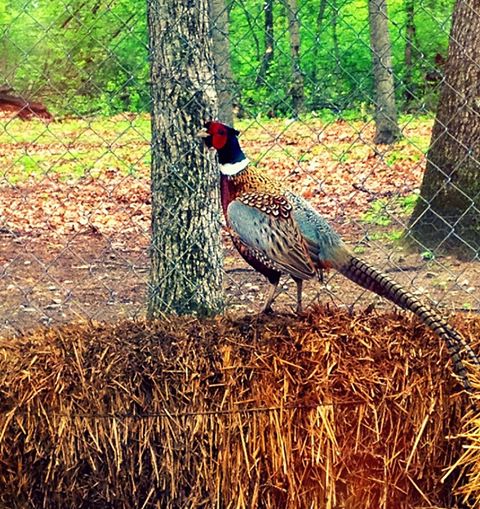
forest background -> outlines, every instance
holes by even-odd
[[[385,26],[372,30],[371,12],[385,13],[385,0],[211,0],[209,14],[218,93],[224,85],[234,112],[220,109],[219,117],[242,130],[242,143],[250,159],[310,201],[339,231],[355,253],[390,272],[419,295],[427,293],[436,305],[463,310],[478,310],[478,231],[465,219],[475,218],[477,192],[472,184],[457,206],[455,186],[447,186],[454,207],[447,211],[445,197],[437,192],[446,179],[444,171],[430,174],[431,194],[421,191],[440,93],[446,79],[446,64],[454,0],[389,0]],[[6,331],[25,325],[69,320],[73,315],[100,318],[140,316],[145,312],[151,236],[151,87],[147,3],[130,0],[95,0],[45,1],[7,0],[0,5],[0,103],[4,87],[12,89],[9,93],[46,106],[51,117],[24,122],[14,111],[0,117],[0,220],[0,258],[3,268],[0,311]],[[229,308],[254,313],[256,300],[262,291],[262,278],[248,270],[224,237],[224,282]],[[399,133],[388,146],[376,143],[379,105],[372,36],[392,53],[391,64],[382,67],[392,78],[395,114],[393,126]],[[353,292],[344,282],[337,288],[333,277],[332,286],[311,288],[309,302],[316,302],[320,290],[338,303],[366,302],[363,294]],[[411,227],[415,209],[424,229],[413,253],[401,242]],[[468,139],[454,132],[456,159],[464,161],[460,147],[470,147],[478,129],[473,122],[467,130]],[[185,55],[178,55],[179,74],[184,60],[198,48],[199,41],[185,40]],[[463,259],[445,252],[448,242],[462,251]],[[174,206],[167,210],[170,223],[180,222]],[[281,306],[291,305],[288,283]],[[202,152],[198,140],[191,140],[191,151]],[[171,99],[176,118],[183,106]],[[178,260],[173,260],[176,274],[183,273]],[[436,233],[432,241],[427,244],[425,232]],[[452,77],[466,73],[456,65]],[[175,82],[175,68],[167,77]],[[434,212],[429,217],[420,206]],[[185,13],[192,6],[185,1]]]
[[[21,94],[44,100],[56,114],[112,114],[120,111],[141,112],[150,110],[146,3],[129,0],[81,0],[66,3],[7,0],[0,5],[0,70],[3,78]],[[300,32],[299,62],[304,84],[304,112],[360,116],[373,112],[373,83],[367,1],[362,0],[303,0],[296,6]],[[227,3],[232,72],[233,101],[238,115],[291,116],[293,110],[291,94],[292,72],[288,13],[291,7],[287,1],[234,0]],[[446,59],[453,0],[390,0],[388,7],[393,67],[396,83],[396,98],[401,111],[429,112],[435,107],[443,64]]]

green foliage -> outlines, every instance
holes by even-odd
[[[412,213],[414,209],[418,199],[418,195],[416,194],[412,194],[404,197],[401,197],[397,199],[398,204],[401,210],[401,214],[406,216],[410,216]]]
[[[391,216],[387,209],[388,205],[388,201],[384,199],[379,199],[372,202],[369,212],[368,211],[362,215],[361,220],[366,223],[381,226],[387,226],[391,224]]]
[[[149,107],[146,3],[132,0],[116,0],[110,3],[99,0],[34,1],[4,0],[0,5],[0,85],[5,82],[13,86],[21,93],[46,102],[51,110],[73,114],[109,114],[121,111],[146,111]],[[307,112],[331,112],[334,116],[350,109],[367,117],[372,113],[373,91],[367,2],[363,0],[327,0],[322,20],[317,18],[322,0],[298,0],[301,33],[300,62],[305,91],[305,108]],[[292,76],[287,12],[285,1],[274,1],[274,57],[263,80],[257,80],[265,45],[263,0],[227,0],[230,22],[230,50],[234,77],[235,101],[244,115],[288,116],[292,114],[291,87]],[[410,110],[428,110],[435,105],[438,86],[426,80],[427,75],[437,75],[441,70],[435,60],[437,55],[446,56],[451,13],[454,0],[415,0],[413,68],[407,69],[405,65],[406,23],[405,0],[389,0],[390,31],[399,104]],[[409,103],[404,103],[406,87],[412,92]]]
[[[8,147],[12,139],[31,147],[30,153],[19,156],[15,147],[0,152],[0,181],[12,185],[29,180],[42,181],[46,175],[62,180],[71,181],[87,176],[94,177],[104,174],[113,168],[126,175],[132,175],[140,177],[148,175],[150,163],[149,141],[151,137],[149,116],[145,114],[126,118],[121,113],[111,117],[100,116],[96,118],[80,119],[67,119],[62,122],[54,122],[47,125],[40,121],[23,122],[19,118],[0,124],[0,146]],[[57,140],[61,140],[65,145],[59,144]],[[70,147],[65,152],[65,146]]]
[[[358,255],[361,255],[365,253],[365,247],[361,245],[357,245],[353,248],[353,252]]]
[[[26,2],[22,0],[6,0],[0,10],[0,20],[4,30],[0,34],[0,42],[5,50],[3,59],[0,58],[0,84],[6,82],[25,95],[44,100],[52,110],[73,114],[110,113],[117,111],[144,111],[148,106],[148,62],[145,3],[128,0],[117,0],[113,2],[103,2],[99,0],[72,0],[60,3],[53,0],[38,2]]]
[[[407,217],[411,215],[418,199],[418,194],[412,194],[402,197],[396,197],[390,200],[384,199],[379,199],[372,202],[369,210],[361,216],[361,220],[365,223],[380,226],[388,226],[391,224],[393,216],[402,216]],[[394,240],[395,235],[393,235],[392,240]]]
[[[435,259],[435,255],[432,251],[428,250],[424,251],[420,254],[421,258],[425,261],[429,261]]]
[[[299,0],[299,16],[301,24],[301,65],[304,78],[307,111],[329,110],[338,115],[347,109],[362,110],[364,116],[373,112],[373,88],[367,2],[363,0],[327,1],[323,20],[319,24],[317,20],[321,0]],[[283,116],[292,114],[292,106],[289,92],[291,83],[289,36],[285,2],[275,2],[274,19],[274,31],[276,43],[273,61],[262,84],[258,85],[256,81],[264,47],[264,35],[262,6],[263,2],[259,0],[243,0],[231,2],[230,28],[232,52],[232,64],[239,92],[238,100],[247,117],[268,112],[273,115]],[[405,65],[406,25],[405,0],[390,0],[388,4],[394,68],[397,85],[398,103],[410,110],[428,111],[436,104],[438,84],[426,82],[426,76],[440,73],[441,69],[435,62],[436,54],[446,56],[453,0],[415,0],[413,68],[409,71]],[[404,100],[407,87],[412,93],[408,105]]]
[[[399,242],[403,240],[404,232],[402,229],[394,229],[387,234],[387,239],[392,242]]]

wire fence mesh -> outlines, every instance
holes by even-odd
[[[145,311],[149,268],[150,218],[150,135],[146,7],[130,0],[93,0],[46,3],[11,0],[0,7],[0,245],[0,330],[7,335],[37,324],[54,324],[77,319],[108,320],[142,316]],[[230,43],[220,55],[216,52],[217,72],[230,94],[237,128],[242,132],[241,140],[251,160],[306,198],[339,230],[352,250],[419,294],[450,310],[476,310],[480,309],[478,247],[473,245],[462,258],[444,252],[444,242],[411,251],[401,240],[418,199],[440,89],[443,83],[453,5],[451,0],[390,0],[388,12],[396,103],[402,139],[391,145],[375,144],[375,81],[372,69],[371,38],[367,2],[332,0],[234,0],[211,3],[211,29]],[[225,285],[228,307],[235,312],[257,312],[266,286],[262,278],[243,263],[225,234]],[[372,297],[348,284],[339,276],[329,276],[323,286],[313,281],[307,288],[308,304],[320,300],[343,306],[371,302]],[[291,311],[295,301],[292,283],[285,281],[276,308]],[[477,195],[465,195],[466,210],[477,207]],[[454,228],[457,217],[445,238],[461,234]],[[454,178],[444,185],[455,186]]]

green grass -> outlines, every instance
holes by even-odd
[[[361,219],[364,223],[379,226],[389,226],[392,220],[391,215],[388,209],[388,201],[384,199],[379,199],[372,202],[369,210],[361,216]]]
[[[48,175],[54,175],[63,180],[77,179],[87,175],[97,176],[110,169],[115,169],[130,175],[147,175],[150,158],[149,150],[150,130],[150,118],[145,115],[135,117],[131,120],[120,115],[113,117],[100,117],[82,120],[72,119],[46,124],[39,121],[24,122],[16,119],[0,123],[0,180],[11,185],[33,178],[41,179]]]
[[[112,117],[96,117],[88,119],[65,119],[47,124],[37,120],[26,122],[19,120],[0,121],[0,184],[14,184],[31,179],[41,179],[48,175],[64,180],[74,180],[86,176],[96,177],[112,169],[141,178],[148,177],[150,161],[150,119],[148,115],[119,115]],[[239,120],[235,126],[243,132],[243,137],[253,161],[262,160],[268,163],[283,162],[287,159],[298,161],[308,161],[318,156],[324,161],[335,161],[341,163],[363,162],[371,156],[372,145],[365,142],[364,123],[361,112],[356,116],[354,111],[343,117],[342,122],[337,122],[338,118],[329,112],[316,116],[311,115],[294,122],[283,119],[256,118]],[[418,161],[423,155],[420,149],[412,145],[410,140],[416,137],[416,144],[424,148],[428,147],[431,118],[427,117],[414,118],[406,117],[400,121],[409,128],[410,137],[389,148],[384,157],[389,166],[404,161]],[[365,215],[364,221],[388,226],[388,204],[380,202],[372,204],[372,210]]]
[[[388,166],[393,166],[398,163],[401,163],[405,161],[411,161],[416,162],[420,161],[423,156],[422,152],[418,150],[418,151],[405,150],[406,144],[407,142],[404,141],[399,144],[398,148],[396,148],[386,155],[384,159]]]
[[[150,139],[150,120],[147,115],[137,116],[131,120],[121,115],[113,117],[96,117],[92,119],[68,119],[47,124],[35,120],[26,122],[16,119],[0,122],[0,143],[4,144],[24,142],[46,144],[78,140],[84,143],[97,143],[102,140],[144,141]]]
[[[373,201],[368,211],[361,216],[361,219],[364,223],[379,226],[387,226],[391,225],[393,217],[397,217],[410,216],[414,209],[418,197],[415,193],[404,197],[397,197],[389,200],[385,199],[380,199]]]

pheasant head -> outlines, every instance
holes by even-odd
[[[206,146],[217,151],[220,165],[229,165],[248,161],[240,146],[238,139],[239,131],[218,121],[208,121],[204,126],[203,130],[199,132],[199,136],[203,138]]]

